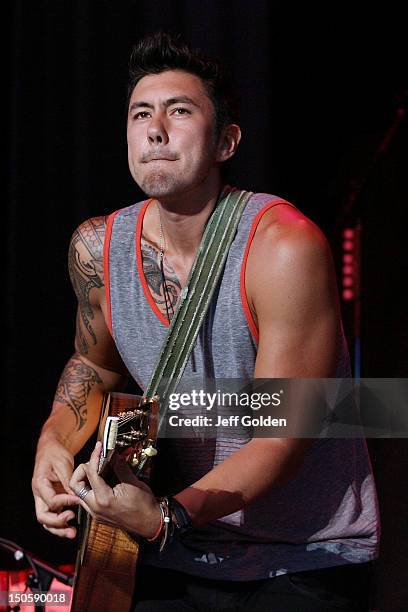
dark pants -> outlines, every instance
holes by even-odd
[[[329,612],[333,611],[356,612],[368,612],[369,586],[371,570],[371,562],[281,575],[270,579],[251,581],[221,581],[199,578],[175,571],[139,566],[136,583],[133,612],[184,611],[222,612],[226,611],[273,612]]]

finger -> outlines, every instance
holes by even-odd
[[[75,518],[75,514],[71,510],[67,510],[57,514],[48,510],[41,510],[37,512],[37,520],[42,524],[48,527],[61,528],[65,528],[69,527],[68,522]]]
[[[72,479],[70,485],[70,486],[76,495],[78,496],[79,491],[81,491],[84,487],[88,487],[89,490],[88,481],[88,479],[85,480],[77,480],[75,483]]]
[[[102,450],[102,443],[99,441],[97,441],[94,449],[91,455],[88,465],[92,470],[92,472],[98,473],[99,463]]]
[[[39,522],[46,522],[49,516],[56,518],[58,516],[62,519],[68,521],[72,519],[76,516],[76,508],[72,509],[66,507],[66,504],[64,504],[56,510],[46,505],[44,501],[39,497],[35,495],[35,502],[36,512]],[[79,506],[79,498],[76,498],[75,506]]]
[[[57,510],[65,505],[71,506],[72,505],[78,504],[78,499],[76,495],[69,494],[65,493],[57,493],[56,494],[51,482],[46,478],[42,478],[37,480],[37,488],[36,486],[37,495],[43,499],[47,506],[55,510]]]
[[[40,477],[36,479],[35,488],[36,491],[47,504],[50,505],[56,494],[55,490],[49,478],[44,477]]]
[[[89,514],[92,516],[95,516],[95,512],[96,502],[94,494],[92,490],[89,491],[89,492],[83,500],[81,498],[80,503],[81,507]]]
[[[95,504],[95,496],[92,490],[88,485],[88,482],[80,481],[76,484],[78,494],[83,492],[83,489],[88,489],[87,495],[83,498],[78,495],[78,504],[82,506],[87,512],[91,514],[94,512]],[[86,496],[86,501],[84,500]]]
[[[46,530],[52,534],[60,537],[72,539],[75,538],[77,531],[75,527],[62,528],[62,529],[50,527],[44,524],[43,526],[45,530]]]
[[[89,463],[84,465],[85,472],[97,500],[100,498],[105,501],[112,496],[112,490],[98,474],[99,461],[102,445],[98,441],[91,456]]]
[[[85,480],[86,478],[85,464],[80,464],[73,473],[69,482],[69,486],[71,486],[71,482],[74,480],[78,481],[81,480]]]
[[[66,492],[70,493],[69,486],[69,482],[73,472],[73,468],[71,464],[63,463],[58,463],[54,465],[54,471]]]
[[[73,474],[70,480],[69,484],[69,488],[76,494],[88,481],[86,470],[84,464],[80,464],[76,469]]]
[[[56,511],[58,512],[62,508],[66,506],[77,506],[79,503],[79,499],[77,495],[73,495],[65,493],[61,494],[57,494],[54,498],[49,506],[50,510]]]
[[[81,467],[81,471],[76,471],[71,479],[70,484],[70,488],[75,492],[78,505],[81,505],[88,513],[93,514],[95,506],[95,497],[92,491],[89,486],[89,481],[86,475],[84,466],[78,466]],[[90,504],[87,504],[78,494],[83,491],[84,488],[90,489],[86,496],[87,502],[90,501]],[[76,475],[77,473],[79,478],[82,474],[85,476],[85,480],[77,479]]]

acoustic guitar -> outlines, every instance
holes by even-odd
[[[78,519],[80,545],[78,551],[71,607],[71,612],[127,612],[131,606],[139,549],[139,543],[137,539],[118,527],[98,522],[80,507]],[[157,453],[155,446],[157,437],[158,419],[158,398],[147,398],[121,393],[109,393],[99,397],[96,401],[102,401],[101,417],[99,425],[98,440],[102,440],[102,450],[99,473],[112,487],[118,482],[112,466],[117,454],[122,455],[135,474],[145,480],[149,478],[151,467],[151,460]]]

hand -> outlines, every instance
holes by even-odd
[[[134,475],[130,467],[119,456],[114,466],[115,473],[122,482],[112,489],[98,474],[99,459],[102,447],[101,443],[97,442],[89,462],[78,466],[71,479],[69,485],[72,490],[77,492],[85,486],[90,486],[91,490],[84,499],[79,502],[85,510],[91,514],[98,521],[114,525],[147,538],[153,537],[160,525],[161,515],[159,504],[149,487]]]
[[[75,518],[75,513],[68,509],[62,510],[66,506],[73,506],[78,505],[79,499],[69,488],[69,481],[73,471],[74,461],[72,454],[56,438],[39,444],[32,482],[32,488],[34,496],[37,520],[46,530],[55,535],[73,539],[76,534],[76,528],[68,525],[69,521]]]

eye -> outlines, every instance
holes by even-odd
[[[191,113],[191,111],[186,108],[182,107],[176,107],[172,112],[172,114],[175,114],[179,116],[192,114]]]
[[[135,113],[132,118],[135,120],[144,119],[148,118],[150,115],[151,114],[147,111],[140,111],[136,113]]]

